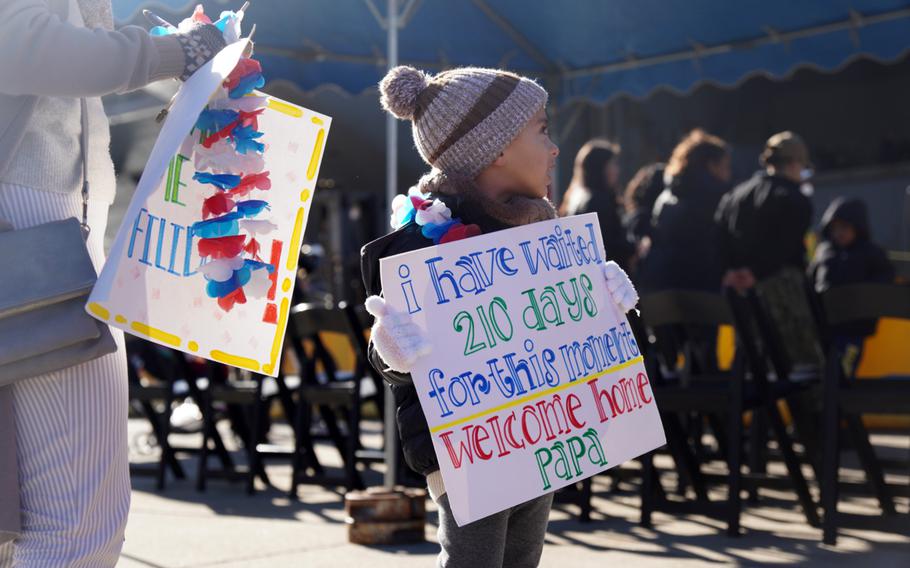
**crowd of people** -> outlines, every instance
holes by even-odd
[[[577,154],[573,177],[559,207],[560,215],[598,212],[606,253],[628,271],[643,294],[668,290],[718,291],[729,286],[741,292],[754,287],[761,291],[796,366],[816,364],[820,355],[811,335],[811,306],[805,300],[807,286],[819,294],[835,286],[872,282],[892,282],[896,274],[883,249],[872,241],[866,204],[858,199],[837,198],[827,209],[817,230],[818,243],[811,252],[807,246],[813,215],[812,204],[804,188],[813,173],[809,149],[800,136],[788,131],[770,136],[758,160],[762,169],[736,186],[733,182],[730,147],[725,141],[698,128],[684,136],[674,148],[667,163],[646,164],[632,178],[624,192],[619,188],[618,145],[603,139],[589,140]],[[858,347],[875,326],[847,330],[841,339]]]
[[[604,139],[589,140],[577,153],[572,179],[559,207],[560,216],[597,212],[607,254],[629,272],[643,292],[673,289],[716,291],[726,284],[742,290],[790,268],[805,272],[817,292],[836,286],[865,282],[891,282],[896,274],[883,249],[872,241],[866,204],[861,200],[839,197],[830,204],[816,230],[819,240],[813,251],[807,251],[807,235],[811,232],[812,204],[804,187],[813,173],[808,148],[799,135],[788,131],[771,136],[758,160],[762,168],[737,186],[733,182],[729,144],[699,128],[685,135],[674,148],[667,163],[652,163],[639,168],[623,191],[619,186],[619,145]]]

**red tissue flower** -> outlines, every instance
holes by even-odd
[[[204,200],[202,212],[204,219],[214,216],[220,216],[229,212],[235,207],[235,203],[231,196],[233,192],[230,193],[218,191],[216,194]]]
[[[229,258],[233,258],[240,255],[243,249],[245,238],[243,235],[236,235],[223,237],[200,239],[198,243],[198,252],[201,257],[211,257],[214,259]]]
[[[258,115],[262,113],[265,109],[258,109],[254,111],[239,111],[239,117],[228,124],[218,131],[205,138],[202,144],[206,148],[210,148],[221,139],[231,137],[234,129],[239,126],[251,126],[254,130],[258,130]]]
[[[245,196],[254,189],[267,190],[271,189],[271,182],[269,176],[269,171],[258,173],[243,176],[239,184],[229,192],[231,196],[241,197]]]
[[[242,287],[236,289],[225,296],[218,298],[217,303],[224,311],[228,312],[233,308],[235,304],[245,304],[247,300]]]
[[[475,224],[466,225],[459,223],[455,223],[440,239],[438,244],[442,244],[476,236],[482,234],[479,226]]]
[[[244,251],[252,255],[255,260],[260,260],[259,254],[260,250],[260,246],[257,240],[251,237],[247,243],[243,248]]]
[[[237,65],[224,82],[224,86],[229,90],[234,89],[242,78],[248,75],[262,72],[261,64],[255,60],[247,58],[241,58]]]

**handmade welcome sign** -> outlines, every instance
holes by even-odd
[[[257,61],[240,57],[248,43],[243,40],[229,46],[180,87],[115,240],[109,258],[90,297],[87,310],[96,317],[123,330],[161,344],[227,364],[273,376],[277,374],[300,248],[331,118],[254,91],[265,82]]]
[[[454,516],[461,526],[603,471],[665,444],[664,433],[640,351],[627,321],[612,302],[601,272],[604,252],[596,214],[587,214],[501,231],[382,259],[381,276],[385,299],[426,331],[434,350],[416,363],[412,376],[427,420]]]

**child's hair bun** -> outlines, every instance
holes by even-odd
[[[416,112],[418,95],[427,87],[429,79],[428,75],[422,71],[409,66],[399,66],[390,70],[382,80],[379,85],[381,96],[380,101],[384,109],[401,119],[412,120]]]

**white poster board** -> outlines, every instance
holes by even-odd
[[[510,229],[381,259],[382,290],[389,305],[411,316],[432,342],[432,352],[418,361],[411,375],[429,426],[449,500],[459,527],[596,474],[665,444],[664,432],[639,350],[626,318],[612,303],[602,275],[603,246],[596,214],[587,214]]]
[[[331,120],[326,116],[272,97],[258,120],[259,141],[265,144],[263,171],[268,171],[271,187],[267,190],[255,189],[241,199],[268,200],[266,219],[240,219],[240,225],[254,231],[262,263],[270,266],[267,281],[259,277],[257,286],[248,286],[245,301],[225,310],[207,293],[208,275],[200,267],[209,260],[200,257],[199,238],[192,226],[203,219],[203,201],[218,191],[193,179],[197,169],[187,151],[190,133],[204,107],[235,66],[247,42],[243,40],[229,46],[181,86],[160,133],[86,309],[93,316],[127,332],[188,353],[271,376],[277,376],[299,253]]]

